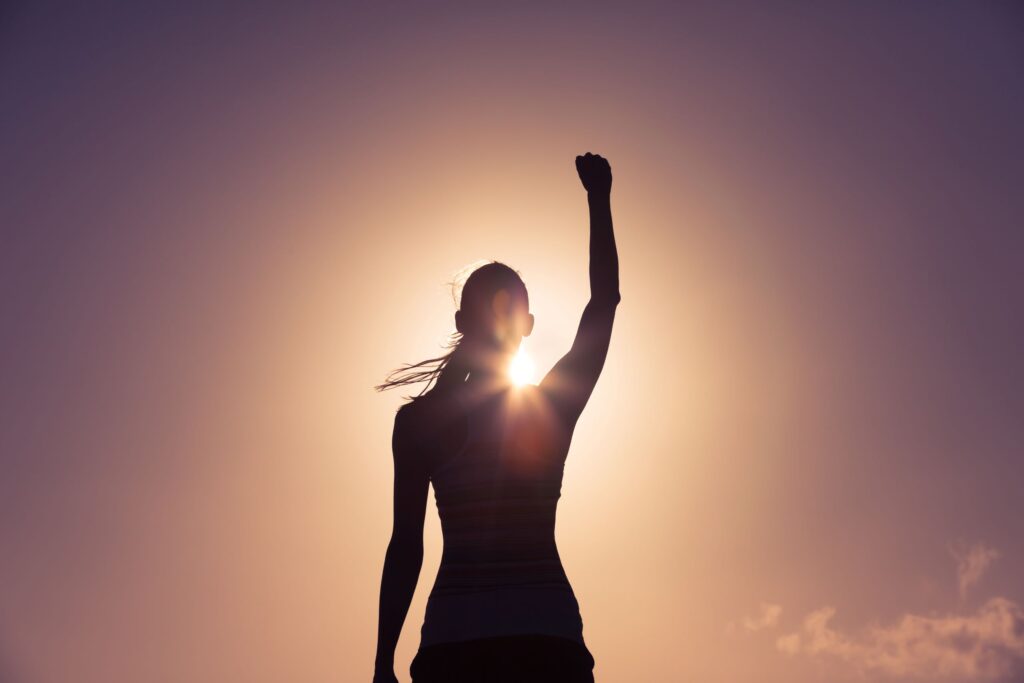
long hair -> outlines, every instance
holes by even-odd
[[[425,382],[423,389],[415,396],[405,398],[415,400],[434,390],[446,390],[464,382],[470,371],[468,360],[461,351],[462,333],[453,332],[444,347],[450,350],[446,354],[411,364],[407,364],[389,373],[384,382],[374,387],[378,391]],[[526,296],[526,287],[519,273],[505,264],[491,260],[472,264],[462,269],[451,283],[453,301],[458,309],[464,301],[474,301],[501,288],[510,286],[520,289]]]

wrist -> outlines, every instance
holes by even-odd
[[[610,200],[610,188],[609,190],[597,191],[587,191],[588,202],[606,202]]]

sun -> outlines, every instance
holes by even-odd
[[[532,383],[534,379],[535,366],[531,358],[521,346],[517,353],[514,357],[509,367],[509,375],[513,383],[517,386],[521,386]]]

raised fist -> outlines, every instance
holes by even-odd
[[[607,160],[599,155],[595,155],[588,152],[584,155],[576,157],[575,161],[577,170],[582,183],[589,194],[606,194],[610,193],[612,178],[610,166]]]

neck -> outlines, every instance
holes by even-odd
[[[507,372],[507,367],[512,358],[506,354],[494,349],[473,345],[464,340],[461,347],[462,353],[461,359],[468,375],[467,379],[459,383],[472,394],[478,395],[495,393],[512,384]]]
[[[471,370],[467,379],[467,383],[479,383],[483,384],[502,383],[509,383],[509,379],[505,371],[489,367],[487,368],[479,368]]]
[[[471,369],[464,386],[472,396],[484,397],[498,393],[511,385],[511,381],[505,372],[496,369],[492,367]]]

